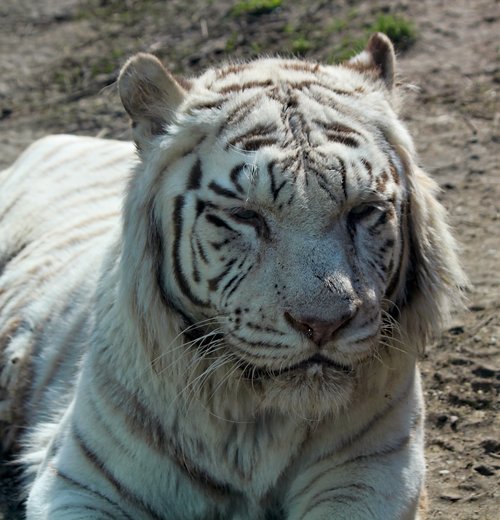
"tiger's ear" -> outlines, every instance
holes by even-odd
[[[361,72],[382,80],[389,91],[394,87],[395,64],[396,62],[394,48],[390,39],[383,33],[377,32],[372,35],[369,40],[365,49],[360,53],[349,60],[345,65]]]
[[[426,344],[438,335],[449,317],[449,312],[452,305],[458,306],[463,303],[463,290],[468,287],[469,283],[458,259],[457,245],[448,227],[446,211],[437,198],[439,188],[436,182],[414,164],[408,152],[402,147],[398,147],[398,154],[402,160],[405,169],[408,193],[406,216],[406,264],[405,269],[406,277],[398,303],[400,314],[400,327],[406,341],[420,352],[424,350]]]
[[[118,81],[119,92],[124,108],[132,119],[133,135],[140,150],[149,142],[153,136],[164,133],[165,127],[172,121],[177,109],[182,102],[186,94],[184,89],[166,69],[156,57],[150,54],[140,53],[128,60],[122,69]]]

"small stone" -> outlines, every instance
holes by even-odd
[[[495,453],[500,453],[500,442],[495,439],[486,439],[481,442],[481,445],[485,451],[485,452],[490,454],[492,453],[497,454]]]
[[[474,467],[474,470],[480,474],[486,476],[491,476],[495,475],[495,470],[492,468],[486,465],[481,465]]]
[[[472,389],[479,394],[483,394],[484,392],[488,392],[492,390],[493,388],[493,383],[490,381],[472,381],[471,384]]]
[[[447,475],[451,472],[450,471],[445,469],[446,470],[440,470],[439,473],[441,475]]]
[[[448,416],[445,414],[441,414],[436,417],[435,422],[437,427],[441,428],[445,425],[448,420]]]
[[[464,333],[464,326],[462,325],[458,325],[454,326],[449,329],[448,330],[449,333],[453,335],[459,335]]]
[[[473,374],[479,377],[486,378],[491,378],[495,377],[497,371],[493,368],[482,365],[475,368],[472,372]]]
[[[463,496],[452,494],[442,494],[441,496],[440,494],[440,499],[452,502],[455,502],[461,499],[462,497]]]

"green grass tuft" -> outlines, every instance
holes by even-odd
[[[282,0],[242,0],[235,4],[230,12],[235,16],[239,16],[245,14],[251,14],[255,15],[268,13],[282,6]]]
[[[407,49],[415,42],[417,35],[416,29],[413,23],[403,17],[390,14],[380,14],[375,21],[370,27],[370,32],[381,32],[387,35],[398,49],[403,50]]]
[[[292,41],[292,53],[299,55],[303,55],[313,48],[314,44],[304,36],[301,35]]]

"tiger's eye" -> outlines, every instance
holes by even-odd
[[[364,204],[354,208],[349,211],[348,218],[349,223],[353,224],[358,222],[368,217],[377,211],[380,211],[380,208],[374,205],[370,204]]]
[[[232,216],[238,219],[243,221],[260,220],[261,218],[260,214],[254,211],[249,209],[242,208],[236,210],[232,212]]]

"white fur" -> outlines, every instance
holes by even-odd
[[[132,101],[124,104],[138,123],[135,132],[141,158],[125,189],[125,181],[135,159],[131,144],[65,136],[45,139],[28,150],[11,169],[1,174],[0,208],[17,201],[0,223],[0,306],[5,305],[0,323],[1,387],[7,397],[0,404],[0,425],[21,419],[29,428],[21,455],[28,479],[27,519],[32,520],[134,518],[257,520],[265,518],[308,519],[415,519],[424,482],[423,405],[416,353],[446,313],[447,299],[463,280],[441,207],[434,198],[434,183],[415,167],[412,142],[391,107],[392,96],[382,84],[352,68],[324,67],[315,72],[289,70],[283,61],[263,60],[247,70],[220,78],[210,70],[184,91],[170,76],[164,81],[155,61],[147,57],[148,82],[158,75],[162,101],[169,102],[168,88],[176,89],[175,104],[162,114],[169,133],[157,135],[158,123]],[[251,153],[226,144],[261,123],[276,123],[279,140],[286,138],[288,119],[281,125],[282,105],[267,97],[234,128],[218,131],[227,113],[249,105],[254,91],[237,92],[219,109],[194,109],[194,105],[217,98],[217,93],[239,81],[301,82],[312,78],[353,91],[352,97],[335,94],[351,115],[321,106],[308,95],[298,96],[301,113],[311,128],[312,149],[352,164],[348,173],[349,202],[334,205],[317,185],[283,170],[277,178],[289,180],[280,195],[296,194],[284,214],[261,202],[269,199],[270,181],[265,172],[269,162],[285,160],[290,150],[273,144]],[[361,224],[353,247],[346,242],[344,216],[372,191],[360,158],[369,158],[375,173],[394,163],[400,180],[389,179],[382,190],[394,206],[394,216],[378,235],[394,243],[391,255],[402,257],[401,272],[391,267],[400,315],[385,339],[360,340],[363,335],[381,326],[381,313],[392,311],[382,284],[369,264],[374,245]],[[231,296],[213,284],[225,263],[207,245],[227,237],[227,231],[196,216],[198,199],[209,197],[211,181],[234,191],[228,173],[241,162],[248,164],[240,180],[246,195],[245,205],[265,214],[273,237],[265,243],[249,225],[238,224],[239,235],[220,254],[237,258],[248,274]],[[342,314],[348,304],[357,308],[350,322],[323,349],[332,361],[352,366],[352,375],[321,365],[250,381],[240,369],[248,362],[274,371],[303,361],[318,351],[311,341],[287,324],[283,312],[325,320]],[[349,126],[364,137],[362,149],[326,140],[314,120],[323,118]],[[216,338],[213,355],[201,349],[202,339],[182,335],[187,314],[191,329]],[[200,270],[198,283],[190,278],[200,260],[191,252],[196,238],[212,257]],[[142,67],[132,60],[124,94],[133,98]],[[338,166],[323,159],[322,168],[340,192]],[[185,190],[199,160],[203,169],[200,187]],[[140,84],[141,101],[156,107],[155,90]],[[407,198],[412,207],[404,237],[398,225]],[[208,308],[196,304],[179,280],[179,269],[198,300],[212,303]],[[236,202],[217,199],[219,215],[222,219]],[[419,286],[408,286],[405,274],[410,262]],[[15,398],[27,389],[35,409]],[[58,196],[69,189],[79,194],[67,203]],[[127,192],[121,221],[117,214],[123,192]],[[78,220],[102,215],[82,228]],[[35,377],[27,387],[24,375],[31,370]],[[4,426],[12,442],[17,430]],[[176,242],[180,217],[184,234]],[[229,268],[224,283],[237,273]],[[180,214],[173,213],[183,196]],[[176,265],[176,250],[183,261]]]

